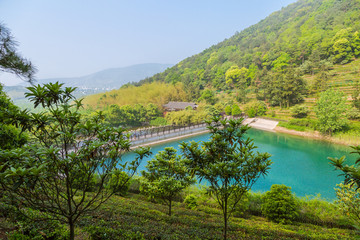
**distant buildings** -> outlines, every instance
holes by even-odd
[[[164,105],[163,105],[165,112],[178,111],[185,110],[185,108],[189,106],[193,109],[195,110],[197,108],[197,104],[192,102],[170,102]]]

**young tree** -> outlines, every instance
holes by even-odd
[[[212,121],[207,122],[211,135],[210,141],[202,143],[201,148],[197,142],[185,143],[181,144],[183,155],[188,159],[187,164],[190,170],[199,177],[199,180],[206,180],[210,185],[209,189],[215,197],[223,212],[224,226],[224,239],[227,239],[227,229],[228,221],[236,206],[244,195],[260,177],[266,175],[272,162],[269,160],[271,154],[255,152],[256,147],[250,138],[245,139],[245,135],[249,127],[241,124],[243,119],[239,120],[222,121],[216,116]]]
[[[196,181],[190,175],[186,167],[184,159],[177,155],[175,149],[169,147],[164,150],[158,153],[153,160],[149,161],[148,162],[146,167],[147,171],[142,171],[142,175],[144,176],[145,180],[142,184],[142,191],[147,195],[153,198],[161,199],[163,202],[169,206],[169,210],[168,214],[171,216],[172,203],[175,197],[184,189]]]
[[[47,112],[29,114],[23,111],[19,124],[26,129],[34,140],[21,148],[12,150],[0,151],[0,182],[7,195],[16,200],[20,207],[28,207],[48,213],[55,219],[63,221],[68,224],[70,232],[70,239],[74,239],[74,228],[76,223],[81,216],[94,210],[107,200],[114,192],[109,188],[104,188],[105,184],[109,179],[113,170],[118,169],[128,172],[130,178],[135,172],[142,158],[150,153],[148,149],[138,149],[138,155],[134,161],[130,163],[121,164],[121,155],[130,150],[130,144],[122,128],[110,128],[102,124],[102,117],[100,113],[86,121],[82,120],[80,110],[82,106],[81,100],[76,100],[72,94],[75,88],[68,88],[62,89],[63,84],[55,83],[50,83],[42,86],[29,87],[30,92],[26,94],[35,107],[41,105]],[[95,176],[99,181],[93,186]]]
[[[330,89],[320,94],[320,97],[316,105],[315,110],[319,123],[318,128],[322,133],[326,133],[331,135],[334,131],[342,129],[347,123],[347,119],[345,114],[347,109],[346,102],[344,98],[344,94],[341,92],[335,91],[332,89]]]

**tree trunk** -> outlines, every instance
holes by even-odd
[[[224,215],[224,240],[228,239],[227,238],[227,198],[225,198],[225,202],[224,206],[225,205],[223,213]]]
[[[69,219],[69,223],[70,235],[70,240],[74,240],[75,235],[74,232],[74,226],[75,228],[74,223],[72,219]]]

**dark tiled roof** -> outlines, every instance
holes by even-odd
[[[183,110],[187,107],[190,106],[194,109],[195,108],[197,108],[197,104],[192,102],[170,102],[162,106],[166,109],[173,110]]]

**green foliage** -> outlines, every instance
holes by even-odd
[[[321,199],[321,195],[316,195],[318,196],[312,197],[313,196],[297,199],[299,206],[298,218],[297,216],[296,220],[297,222],[308,223],[320,226],[324,226],[333,228],[336,227],[345,228],[349,228],[351,225],[344,214],[340,211],[338,204]]]
[[[104,115],[107,123],[111,126],[117,127],[122,126],[139,126],[143,123],[149,122],[153,120],[158,117],[162,116],[162,113],[158,107],[151,103],[145,106],[140,104],[135,104],[134,106],[126,105],[120,107],[114,104],[109,106],[104,112]]]
[[[242,119],[238,121],[220,121],[220,118],[214,118],[213,121],[207,121],[211,136],[210,141],[202,143],[201,149],[198,143],[194,142],[181,144],[183,155],[188,159],[187,164],[189,169],[195,173],[200,181],[205,180],[210,184],[209,191],[215,196],[220,207],[222,209],[224,222],[224,237],[226,240],[227,232],[227,223],[236,206],[246,192],[250,190],[252,186],[260,176],[265,176],[272,162],[269,160],[270,155],[267,153],[254,152],[255,147],[251,139],[244,139],[244,135],[250,127],[241,125]]]
[[[329,161],[330,159],[330,164],[332,164],[337,170],[341,170],[343,173],[340,175],[344,175],[345,179],[344,182],[347,186],[347,184],[356,185],[357,190],[360,186],[360,174],[359,176],[360,168],[360,158],[357,159],[354,165],[346,165],[345,162],[346,157],[344,156],[343,155],[340,159],[336,158],[328,157]],[[358,154],[360,157],[360,145],[358,146],[351,146],[351,147],[354,151],[350,153],[353,153]]]
[[[348,121],[345,115],[347,110],[346,101],[342,92],[337,91],[330,89],[320,94],[319,100],[317,101],[315,109],[316,115],[319,121],[318,129],[323,133],[331,134],[335,131],[342,129],[347,125]]]
[[[245,112],[248,116],[248,117],[252,118],[256,116],[261,116],[265,114],[267,110],[267,107],[265,103],[260,101],[255,101],[257,102],[251,102],[246,105],[245,106]]]
[[[106,224],[104,220],[101,220],[99,224],[95,225],[89,225],[86,229],[88,233],[89,233],[92,240],[145,240],[144,236],[141,233],[137,232],[136,233],[129,231],[125,231],[121,229],[119,224],[115,223],[112,228],[109,228]]]
[[[224,110],[226,115],[231,115],[232,113],[232,107],[229,105],[227,105]]]
[[[346,113],[346,117],[349,119],[354,120],[360,119],[360,110],[358,108],[352,107],[351,108],[350,107]]]
[[[303,118],[307,117],[307,116],[310,112],[309,108],[307,106],[303,105],[296,105],[292,107],[291,110],[292,117],[299,118]]]
[[[338,184],[336,189],[336,194],[338,199],[337,202],[343,214],[349,218],[353,225],[356,229],[360,230],[360,188],[354,183],[356,182],[350,182],[346,184]]]
[[[193,209],[197,209],[195,208],[199,205],[198,200],[198,199],[194,194],[190,194],[185,197],[184,201],[186,208]]]
[[[7,29],[2,22],[0,25],[0,72],[7,72],[12,73],[31,82],[34,80],[34,76],[36,72],[36,68],[32,64],[31,62],[21,56],[16,50],[17,43],[16,42],[8,29]]]
[[[172,203],[176,196],[184,189],[196,182],[190,175],[185,165],[185,160],[176,154],[176,150],[173,148],[165,148],[165,150],[158,153],[153,160],[148,161],[146,167],[146,171],[141,171],[144,178],[144,182],[142,184],[142,191],[147,195],[153,198],[159,199],[169,206],[169,214],[171,217],[171,211]]]
[[[165,119],[172,124],[178,125],[182,125],[197,124],[201,123],[206,119],[210,117],[206,111],[201,111],[200,109],[198,110],[187,110],[172,112],[167,113]]]
[[[21,148],[0,151],[0,183],[4,192],[11,198],[21,200],[21,205],[46,212],[51,213],[50,219],[60,219],[68,224],[70,231],[70,239],[74,239],[74,229],[76,221],[84,214],[93,211],[113,194],[111,190],[104,187],[104,183],[107,182],[113,169],[117,168],[130,173],[129,177],[133,175],[142,158],[148,154],[149,149],[138,149],[136,159],[127,165],[121,163],[121,155],[130,150],[130,143],[127,139],[122,128],[109,128],[102,123],[102,116],[100,112],[90,119],[84,120],[80,110],[82,106],[81,100],[75,100],[72,94],[75,89],[69,87],[62,89],[63,84],[55,83],[50,83],[43,86],[39,85],[27,88],[30,92],[26,94],[35,107],[42,106],[47,112],[29,114],[25,111],[21,112],[21,121],[19,125],[28,131],[33,140]],[[89,193],[93,186],[93,180],[95,176],[100,179],[93,193]]]
[[[298,207],[295,198],[292,194],[290,188],[284,185],[279,185],[275,184],[271,186],[270,191],[266,192],[263,197],[262,214],[263,212],[264,216],[273,221],[281,223],[290,223],[297,217],[298,213]]]
[[[241,115],[242,111],[241,111],[239,106],[236,104],[235,103],[232,107],[231,114],[233,116],[237,116]]]
[[[158,117],[150,121],[150,125],[153,126],[164,126],[168,124],[167,120],[165,118],[161,117]]]
[[[217,100],[214,94],[214,92],[209,89],[207,89],[203,91],[200,98],[198,100],[199,102],[204,101],[208,104],[214,105],[215,104]]]
[[[111,177],[109,181],[108,186],[115,194],[118,194],[122,196],[126,195],[129,189],[130,185],[130,178],[128,174],[126,172],[116,169],[111,175]]]
[[[272,94],[266,93],[266,101],[273,105],[289,106],[300,102],[306,92],[297,88],[302,85],[294,76],[291,80],[286,76],[289,69],[298,69],[301,65],[302,73],[315,74],[319,72],[328,72],[328,63],[343,63],[351,61],[360,54],[360,40],[358,31],[360,24],[359,14],[360,2],[351,0],[337,1],[333,0],[315,1],[303,0],[292,4],[272,14],[258,23],[207,49],[200,53],[186,59],[165,71],[143,81],[139,84],[158,81],[169,83],[182,82],[185,87],[192,88],[195,93],[202,90],[204,86],[225,91],[232,88],[239,92],[237,101],[244,102],[242,96],[249,95],[249,86],[260,87],[259,96],[269,89]],[[326,87],[326,80],[322,77],[317,80],[313,90],[320,91]],[[193,97],[189,98],[195,101],[199,97]]]
[[[66,228],[67,227],[56,220],[48,220],[49,214],[28,208],[22,208],[20,209],[12,205],[8,204],[8,200],[3,198],[0,204],[0,217],[7,220],[15,223],[14,229],[8,234],[8,239],[18,240],[16,239],[32,239],[39,240],[48,239],[61,240],[65,240],[69,238],[69,233]]]
[[[13,104],[9,97],[3,92],[3,87],[0,83],[0,149],[7,149],[16,148],[21,146],[27,142],[27,138],[21,129],[15,126],[18,122],[16,118],[21,113],[19,108]],[[1,24],[0,27],[1,29]]]
[[[273,106],[280,105],[280,107],[289,107],[294,104],[301,102],[303,99],[303,95],[305,91],[306,84],[302,78],[300,77],[298,72],[293,69],[289,69],[279,72],[272,73],[266,78],[265,78],[260,87],[264,92],[264,96]]]
[[[110,97],[103,97],[104,93],[86,96],[83,101],[84,107],[89,108],[93,108],[102,110],[108,108],[106,107],[114,104],[119,106],[119,107],[127,105],[131,106],[133,108],[137,103],[145,107],[150,103],[155,104],[158,108],[162,108],[162,106],[170,101],[188,101],[188,94],[185,87],[183,83],[169,84],[157,82],[152,83],[144,84],[138,87],[131,85],[125,88],[121,88],[117,90],[113,90],[106,93],[106,96],[112,96],[116,95],[116,98]]]

